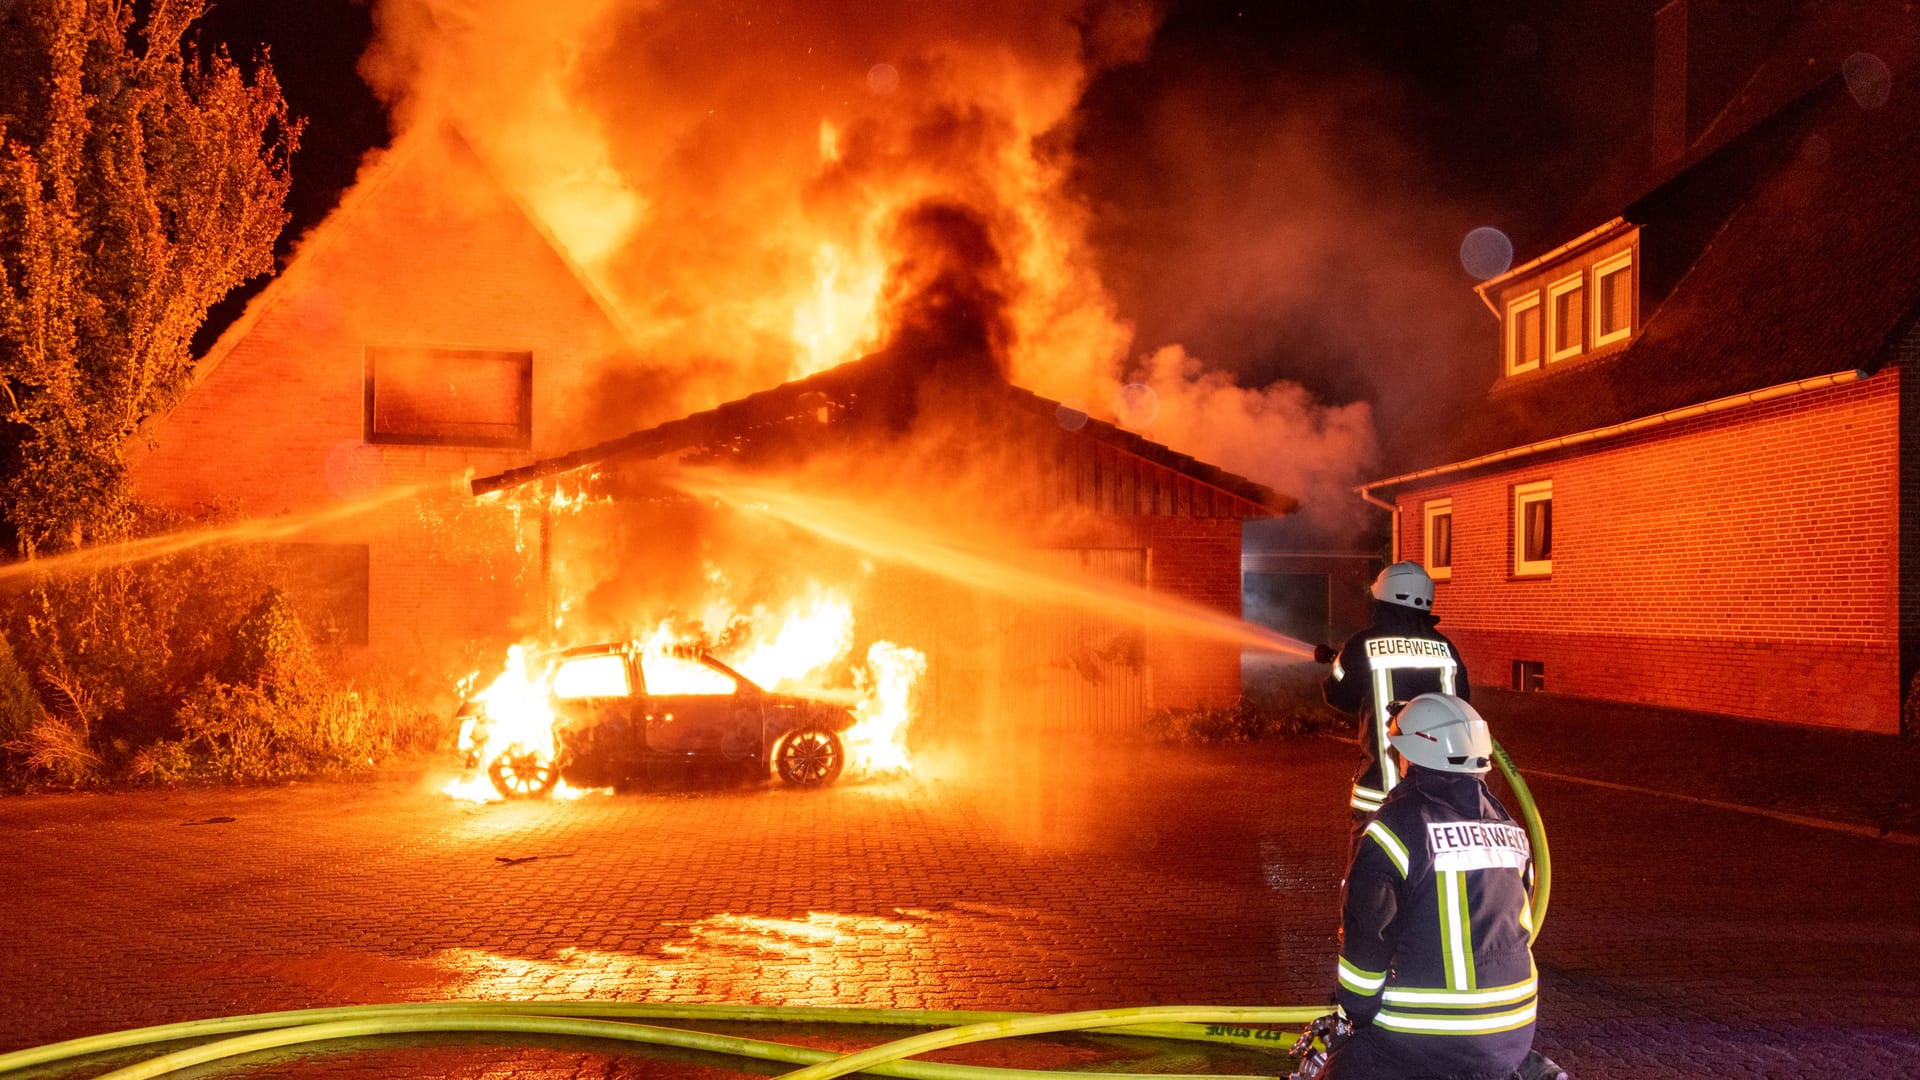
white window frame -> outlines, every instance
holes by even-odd
[[[1513,572],[1515,576],[1546,576],[1552,573],[1552,559],[1530,560],[1526,558],[1525,528],[1526,524],[1526,508],[1535,502],[1552,500],[1552,483],[1550,479],[1516,485],[1513,489],[1512,518],[1513,534]]]
[[[1585,320],[1581,320],[1579,340],[1570,347],[1563,349],[1554,348],[1560,326],[1558,300],[1564,294],[1583,288],[1585,283],[1584,271],[1577,271],[1572,274],[1551,284],[1547,290],[1544,337],[1542,348],[1543,355],[1548,362],[1560,361],[1580,355],[1585,350],[1587,338]]]
[[[1633,250],[1628,248],[1595,264],[1592,270],[1593,288],[1589,298],[1589,305],[1591,312],[1591,345],[1596,348],[1630,338],[1633,332],[1637,307],[1637,289],[1634,278]],[[1628,290],[1628,309],[1626,322],[1622,327],[1604,335],[1601,330],[1601,283],[1603,278],[1617,272],[1625,272],[1628,276],[1626,286]]]
[[[1515,375],[1535,370],[1540,367],[1540,361],[1536,360],[1525,364],[1516,363],[1521,351],[1517,347],[1517,316],[1524,311],[1541,306],[1542,296],[1538,290],[1534,290],[1507,303],[1504,327],[1506,344],[1506,370],[1508,375]],[[1546,354],[1546,340],[1544,336],[1541,345],[1541,356]],[[1541,312],[1543,324],[1545,313]]]
[[[1451,576],[1451,529],[1450,538],[1449,565],[1437,568],[1434,564],[1433,539],[1433,523],[1435,518],[1443,515],[1452,517],[1452,498],[1444,498],[1425,502],[1423,512],[1423,565],[1431,579],[1437,582],[1449,580]]]

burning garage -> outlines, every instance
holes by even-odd
[[[627,632],[635,612],[678,612],[707,643],[740,656],[741,644],[717,641],[752,603],[776,608],[827,595],[858,609],[858,638],[903,642],[929,656],[922,698],[949,716],[1018,715],[1025,722],[1116,731],[1132,727],[1153,707],[1228,703],[1239,694],[1239,652],[1259,643],[1238,620],[1241,523],[1291,510],[1286,497],[1004,381],[981,354],[918,352],[897,348],[584,449],[473,481],[475,494],[539,492],[531,500],[540,517],[543,606],[561,634]],[[851,632],[825,625],[805,635],[827,655],[846,651]]]

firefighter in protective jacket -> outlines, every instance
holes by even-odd
[[[1441,692],[1469,699],[1470,691],[1463,662],[1455,645],[1434,628],[1438,620],[1432,613],[1434,582],[1418,563],[1402,560],[1383,569],[1371,587],[1374,599],[1371,625],[1351,637],[1332,660],[1333,671],[1323,683],[1324,699],[1336,709],[1357,713],[1361,761],[1351,790],[1351,842],[1356,847],[1370,817],[1401,777],[1399,766],[1385,750],[1391,707],[1426,692]]]
[[[1388,740],[1408,763],[1408,774],[1373,816],[1347,873],[1337,999],[1355,1030],[1328,1058],[1322,1080],[1429,1077],[1447,1080],[1496,1080],[1513,1074],[1529,1057],[1534,1031],[1537,977],[1531,952],[1530,847],[1526,830],[1508,814],[1483,782],[1493,751],[1487,724],[1469,704],[1450,695],[1425,693],[1400,710]]]

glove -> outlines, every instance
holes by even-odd
[[[1316,663],[1323,664],[1331,664],[1337,657],[1338,651],[1335,647],[1325,644],[1315,644],[1313,652],[1313,658]]]

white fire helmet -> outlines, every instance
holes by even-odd
[[[1481,775],[1489,772],[1493,750],[1490,731],[1485,721],[1470,704],[1454,695],[1438,693],[1426,693],[1413,698],[1396,716],[1388,737],[1390,745],[1412,764],[1440,771]]]
[[[1411,561],[1401,561],[1388,566],[1376,577],[1371,590],[1373,597],[1378,600],[1424,611],[1431,611],[1434,594],[1433,581],[1421,565]]]

